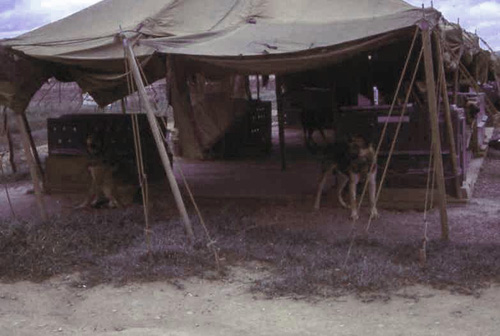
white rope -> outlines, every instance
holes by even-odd
[[[404,116],[406,112],[406,108],[408,104],[410,96],[418,71],[423,54],[423,47],[422,47],[418,58],[410,84],[408,89],[400,116],[398,124],[396,129],[394,135],[388,155],[385,167],[382,176],[380,180],[379,185],[375,199],[375,204],[377,204],[379,199],[383,184],[385,180],[388,170],[389,165],[394,151],[396,142],[399,134]],[[365,232],[369,231],[371,224],[373,218],[370,216],[368,223],[366,227]]]
[[[145,173],[141,141],[140,130],[138,124],[138,115],[133,113],[130,114],[132,124],[134,143],[134,147],[137,169],[138,179],[141,190],[143,204],[143,208],[145,220],[145,230],[146,244],[149,255],[151,252],[151,245],[150,232],[151,234],[149,219],[149,193],[147,176]],[[132,74],[129,68],[128,63],[125,56],[125,67],[129,96],[133,90]],[[126,57],[126,48],[124,51]]]
[[[377,158],[381,148],[382,142],[388,127],[389,118],[392,114],[404,79],[408,70],[409,61],[410,61],[418,34],[419,28],[417,27],[414,34],[413,39],[406,58],[405,64],[398,83],[389,112],[380,137],[375,154],[375,158]],[[343,267],[345,267],[350,256],[354,243],[356,237],[355,230],[356,218],[352,222],[350,234],[351,238],[347,253],[344,262]],[[413,84],[423,52],[423,48],[422,47],[413,76],[412,83],[411,83],[403,109],[403,113],[404,113],[408,100],[410,91],[413,85]],[[369,181],[367,177],[365,182],[361,197],[360,198],[358,206],[358,212],[360,208],[366,192]],[[369,172],[375,169],[376,162],[372,162]],[[378,193],[375,201],[373,206],[376,206],[378,199]],[[403,117],[401,115],[399,122],[401,124]],[[398,138],[396,132],[394,139]],[[382,181],[378,189],[380,190],[382,183]],[[370,222],[372,218],[371,214],[369,220]],[[390,162],[390,156],[387,161]]]
[[[189,195],[198,217],[202,226],[207,237],[208,242],[206,246],[214,255],[217,271],[220,272],[220,259],[215,245],[216,241],[212,239],[200,210],[194,197],[189,186],[189,185],[179,164],[177,163],[175,166],[179,172],[182,178],[187,191]],[[143,80],[146,85],[149,85],[148,81],[142,68],[136,58],[137,63]],[[159,130],[162,135],[162,139],[166,139],[166,135],[161,127],[159,127]],[[167,130],[167,126],[165,123],[165,131]],[[157,108],[156,103],[154,101],[155,108]],[[161,118],[163,123],[166,122]]]

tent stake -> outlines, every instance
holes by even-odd
[[[184,204],[179,188],[172,170],[166,149],[164,140],[160,133],[159,126],[146,92],[137,63],[136,62],[133,51],[126,38],[123,39],[124,46],[127,51],[127,56],[141,100],[143,101],[146,111],[148,120],[157,146],[164,168],[172,190],[179,211],[181,215],[188,238],[192,244],[194,241],[194,234],[191,223]]]
[[[447,88],[446,78],[443,59],[443,53],[440,39],[436,32],[433,36],[435,40],[437,49],[438,67],[438,74],[441,84],[441,88],[442,98],[444,105],[444,111],[445,121],[447,128],[447,136],[450,149],[450,154],[453,174],[454,176],[456,194],[458,199],[462,199],[461,188],[458,173],[458,168],[456,146],[454,135],[454,131],[451,118],[451,114]]]
[[[44,201],[43,199],[41,183],[37,170],[35,159],[32,152],[32,148],[30,142],[28,129],[26,128],[25,117],[23,117],[24,111],[22,112],[16,112],[18,126],[20,130],[23,147],[26,158],[28,164],[30,169],[30,173],[34,187],[34,191],[36,199],[40,212],[41,217],[43,221],[47,221],[48,217]]]
[[[445,185],[443,165],[441,150],[437,104],[436,91],[436,87],[434,78],[434,74],[430,33],[428,23],[424,21],[421,26],[422,36],[422,40],[424,51],[425,75],[426,81],[430,123],[432,135],[434,158],[435,156],[434,168],[436,172],[436,179],[438,190],[441,223],[442,239],[446,241],[449,240],[449,233],[447,209],[447,205]]]
[[[285,145],[284,126],[284,122],[285,116],[284,116],[282,96],[281,87],[282,79],[277,75],[275,75],[275,88],[277,107],[278,120],[279,130],[279,140],[281,160],[281,166],[282,171],[286,171],[286,158]]]

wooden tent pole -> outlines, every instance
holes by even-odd
[[[27,162],[29,166],[31,178],[33,183],[35,196],[42,220],[47,222],[48,216],[43,198],[41,183],[38,172],[30,141],[29,131],[26,126],[25,120],[24,111],[19,112],[15,111],[16,113],[18,126],[20,130],[23,147]]]
[[[25,130],[26,129],[28,136],[29,143],[33,154],[34,161],[36,165],[37,173],[39,175],[39,179],[43,182],[44,173],[42,167],[41,162],[32,134],[25,112],[22,115],[22,117]],[[42,183],[42,187],[43,189],[43,185]]]
[[[170,160],[167,153],[164,140],[161,135],[158,123],[147,95],[138,66],[136,62],[132,48],[126,39],[124,39],[124,45],[127,50],[127,56],[138,91],[139,94],[144,104],[150,126],[159,152],[163,165],[175,199],[177,206],[182,218],[186,232],[191,243],[194,243],[194,234],[191,223],[184,204],[179,188],[172,170]]]
[[[282,171],[286,171],[286,160],[285,143],[284,128],[285,118],[283,109],[283,105],[281,87],[282,82],[281,78],[277,75],[275,75],[275,89],[277,106],[277,110],[279,130],[279,140],[281,160],[281,167]]]
[[[435,158],[434,167],[436,174],[436,179],[438,190],[442,234],[441,236],[443,240],[449,240],[449,232],[446,195],[444,174],[439,127],[436,92],[436,87],[434,77],[434,73],[430,32],[427,22],[423,21],[421,25],[422,40],[424,51],[425,74],[426,80],[429,114],[432,137],[434,157]]]
[[[4,106],[3,113],[3,130],[0,130],[0,134],[1,132],[6,137],[9,154],[9,160],[13,174],[17,172],[17,168],[15,162],[14,154],[14,150],[12,138],[10,133],[10,129],[8,123],[8,115],[7,106]]]
[[[256,80],[257,96],[257,100],[260,101],[260,76],[258,73],[256,76]]]
[[[456,105],[458,104],[458,98],[459,82],[459,78],[460,70],[459,63],[457,64],[457,68],[454,72],[453,87],[453,104]]]
[[[121,98],[120,103],[121,101],[121,110],[123,114],[127,114],[126,104],[125,102],[125,98]]]
[[[460,191],[461,190],[461,186],[458,174],[458,167],[456,145],[454,135],[454,130],[451,117],[451,113],[448,95],[446,77],[443,58],[443,53],[440,39],[436,32],[433,35],[435,42],[437,50],[438,68],[438,78],[440,78],[441,86],[442,99],[444,104],[444,112],[445,120],[447,128],[447,136],[450,149],[450,154],[453,174],[454,176],[456,194],[459,199],[463,198]]]

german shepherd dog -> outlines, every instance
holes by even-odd
[[[74,208],[84,208],[89,206],[94,207],[99,207],[107,204],[108,207],[113,208],[122,207],[121,203],[116,196],[116,185],[113,176],[115,168],[105,154],[104,136],[97,134],[89,134],[86,138],[86,149],[89,162],[87,167],[91,178],[90,186],[85,199],[81,204]]]
[[[357,186],[361,180],[368,179],[369,187],[369,194],[371,211],[370,216],[373,218],[378,217],[378,213],[375,202],[376,192],[376,181],[377,169],[375,152],[371,143],[366,140],[363,136],[356,135],[349,138],[348,141],[337,142],[327,147],[324,159],[322,163],[322,177],[320,181],[316,197],[314,208],[319,209],[320,205],[320,201],[324,185],[329,175],[333,173],[337,178],[337,195],[339,202],[344,208],[349,208],[344,201],[342,194],[349,181],[349,189],[350,207],[351,211],[350,218],[354,220],[359,218],[357,202],[356,200]]]

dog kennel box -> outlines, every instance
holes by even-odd
[[[86,144],[87,136],[92,135],[102,138],[106,161],[116,164],[118,176],[130,181],[137,181],[137,173],[135,151],[131,115],[119,114],[68,114],[60,117],[47,119],[48,155],[46,162],[46,172],[45,183],[46,189],[54,191],[76,191],[86,188],[89,182],[88,175],[86,168],[88,164]],[[164,173],[163,167],[146,115],[138,114],[138,125],[141,138],[141,145],[145,169],[149,180],[153,181],[163,177]]]
[[[212,148],[212,155],[216,157],[229,158],[245,155],[256,156],[265,155],[269,153],[272,147],[272,118],[271,113],[273,104],[269,101],[252,100],[252,101],[241,100],[235,106],[244,109],[244,113],[240,113],[233,123],[223,136]]]
[[[429,167],[429,159],[431,151],[431,136],[428,111],[420,109],[413,105],[408,105],[402,119],[401,116],[402,106],[397,106],[389,117],[390,106],[381,105],[379,106],[356,106],[342,107],[335,120],[336,136],[340,139],[348,135],[359,134],[365,136],[376,147],[382,134],[385,123],[387,122],[387,129],[382,141],[378,161],[379,167],[384,167],[401,117],[402,121],[386,179],[386,186],[401,188],[425,188]],[[458,166],[457,177],[453,173],[451,162],[447,131],[443,113],[439,113],[439,126],[441,137],[441,146],[447,191],[451,194],[455,194],[454,179],[458,178],[461,182],[465,179],[465,175],[470,157],[466,144],[466,127],[463,109],[452,106],[451,112]],[[379,169],[379,176],[383,170]]]

